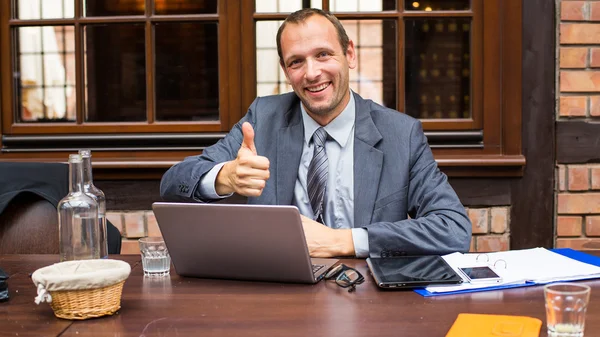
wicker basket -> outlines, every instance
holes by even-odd
[[[72,261],[59,263],[39,269],[31,276],[38,289],[38,297],[36,297],[36,303],[48,301],[53,310],[56,317],[67,319],[80,320],[114,314],[120,308],[121,296],[124,283],[130,272],[130,265],[122,261],[102,259],[104,260],[92,260]]]

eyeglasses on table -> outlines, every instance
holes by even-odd
[[[356,285],[360,284],[364,282],[364,278],[362,274],[357,270],[344,264],[338,264],[326,273],[324,277],[325,280],[329,280],[334,278],[337,285],[343,288],[350,288],[347,292],[352,292],[356,289]]]

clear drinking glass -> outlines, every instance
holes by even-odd
[[[154,276],[158,276],[169,275],[170,271],[170,265],[171,259],[164,241],[162,237],[147,237],[139,239],[139,245],[141,253],[143,268],[145,275]]]
[[[83,189],[85,193],[93,198],[97,202],[98,206],[99,232],[99,240],[100,258],[108,258],[108,241],[107,236],[106,213],[106,201],[105,194],[93,184],[93,180],[91,158],[91,150],[87,149],[78,150],[82,158],[83,168]]]
[[[586,285],[573,283],[555,283],[544,286],[544,290],[548,335],[550,337],[583,337],[586,311],[590,295],[590,287]]]
[[[97,259],[100,257],[99,238],[98,205],[94,199],[83,192],[83,180],[82,159],[79,154],[71,154],[69,157],[69,184],[70,182],[69,194],[62,199],[58,204],[59,242],[60,261],[92,259]]]

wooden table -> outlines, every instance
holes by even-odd
[[[352,294],[330,281],[309,285],[201,279],[179,277],[171,270],[171,276],[159,279],[144,277],[139,256],[111,256],[131,263],[132,273],[125,284],[120,311],[116,315],[83,321],[72,321],[56,318],[47,302],[38,306],[34,302],[36,290],[29,276],[36,269],[59,261],[56,255],[0,255],[0,267],[10,275],[8,282],[11,300],[0,304],[0,336],[205,336],[377,336],[432,337],[445,335],[459,313],[479,313],[533,316],[543,320],[541,336],[546,336],[543,287],[539,286],[476,293],[425,298],[411,291],[382,291],[377,288],[370,277],[364,260],[343,260],[346,264],[357,267],[367,278]],[[592,286],[592,296],[586,319],[586,337],[600,336],[600,280],[583,282]]]

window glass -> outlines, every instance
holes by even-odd
[[[146,82],[145,59],[145,30],[143,24],[111,24],[109,25],[91,25],[84,28],[86,107],[86,121],[94,122],[146,121]]]
[[[15,79],[17,84],[16,92],[19,122],[75,121],[75,105],[76,101],[75,88],[74,26],[45,26],[43,27],[22,27],[16,29],[17,38]]]
[[[157,120],[180,121],[202,121],[219,119],[219,86],[218,25],[214,23],[160,23],[155,25],[155,36],[156,52],[155,56],[156,72],[155,90],[156,100],[156,116]]]
[[[17,11],[15,11],[17,15],[17,19],[27,20],[28,19],[47,19],[70,18],[74,18],[74,0],[16,0]],[[7,1],[9,0],[2,0]]]
[[[470,0],[404,0],[404,6],[405,10],[432,11],[455,10],[466,10],[470,9]]]
[[[405,19],[405,94],[405,112],[412,116],[423,119],[432,118],[471,118],[471,106],[470,101],[471,85],[470,31],[471,27],[470,18],[442,18],[438,19]]]

